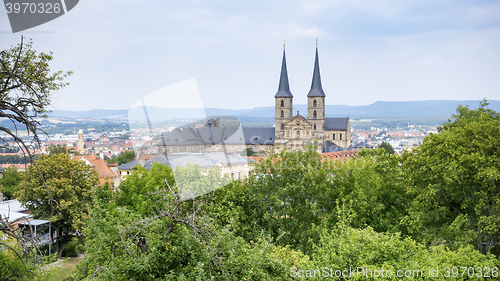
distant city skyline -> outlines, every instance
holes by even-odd
[[[366,105],[381,101],[449,100],[500,100],[500,1],[402,1],[392,0],[370,1],[249,1],[243,2],[190,0],[181,2],[117,0],[102,1],[89,0],[81,2],[69,13],[48,23],[20,33],[12,34],[5,8],[0,14],[0,51],[19,44],[21,34],[33,40],[35,50],[54,53],[53,70],[74,70],[74,75],[69,78],[70,85],[54,95],[53,110],[127,109],[146,96],[163,88],[191,79],[196,81],[200,100],[195,102],[209,108],[243,109],[272,106],[278,86],[283,45],[285,39],[290,85],[295,104],[305,104],[312,78],[315,44],[318,37],[321,72],[327,105]],[[177,94],[175,106],[193,103],[192,98]]]

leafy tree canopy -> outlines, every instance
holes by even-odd
[[[478,109],[472,110],[467,107],[460,106],[453,118],[439,128],[439,134],[432,134],[425,138],[421,146],[404,155],[404,168],[409,191],[415,198],[414,202],[410,210],[410,214],[405,220],[409,229],[414,236],[429,242],[436,239],[440,239],[446,243],[457,246],[471,243],[483,253],[497,249],[500,234],[500,114],[487,108],[488,103],[484,100]]]
[[[395,232],[400,231],[399,219],[406,214],[406,209],[409,203],[405,188],[401,181],[401,172],[399,168],[399,157],[394,155],[383,155],[382,150],[370,151],[366,150],[359,159],[349,159],[345,161],[333,159],[323,159],[316,151],[315,147],[309,147],[305,150],[294,152],[284,150],[268,157],[255,165],[254,169],[248,180],[238,182],[214,192],[216,203],[213,212],[220,214],[221,221],[229,222],[238,219],[237,233],[249,241],[256,239],[262,231],[275,239],[283,246],[289,245],[306,253],[312,250],[312,241],[316,241],[319,237],[315,227],[325,220],[333,224],[337,221],[335,209],[342,205],[348,205],[353,209],[357,219],[352,221],[353,227],[365,227],[369,224],[378,231],[386,231]]]
[[[388,154],[393,154],[395,153],[394,148],[390,144],[386,142],[382,142],[378,147],[378,148],[382,148],[386,151],[384,152]]]
[[[2,143],[9,138],[13,138],[20,148],[31,158],[31,149],[36,148],[39,143],[39,139],[38,135],[40,123],[38,118],[43,117],[47,117],[48,107],[50,105],[52,93],[66,86],[68,83],[64,81],[73,72],[53,71],[50,70],[49,63],[53,58],[51,53],[36,52],[33,48],[32,42],[24,42],[24,37],[21,37],[21,43],[17,46],[0,52],[0,121],[10,121],[11,125],[0,126],[0,131],[3,133],[0,139]],[[15,235],[11,226],[2,217],[0,220],[0,232],[4,234],[13,235],[19,238],[19,236]],[[27,131],[33,138],[33,142],[29,143],[25,143],[17,133],[18,129]],[[3,144],[0,148],[6,148]],[[37,170],[38,175],[42,174]]]
[[[257,156],[257,153],[252,149],[254,148],[249,148],[251,147],[247,148],[240,153],[241,155],[246,156]]]
[[[315,246],[315,250],[312,256],[312,260],[315,269],[332,268],[328,273],[351,268],[357,274],[352,274],[346,278],[327,278],[335,280],[419,280],[469,280],[479,276],[497,277],[500,263],[493,254],[483,255],[470,246],[461,247],[454,251],[442,245],[427,247],[409,238],[402,238],[399,233],[377,233],[370,227],[359,229],[349,227],[343,223],[339,223],[332,229],[322,228],[321,238]],[[463,268],[467,269],[463,276]],[[312,280],[324,280],[318,278]]]
[[[286,247],[275,246],[268,237],[263,236],[250,243],[234,235],[230,228],[218,226],[207,214],[204,210],[211,198],[207,195],[188,197],[181,196],[179,185],[202,187],[208,183],[216,183],[220,180],[224,183],[219,171],[213,170],[200,177],[199,170],[195,165],[177,169],[175,181],[171,170],[168,166],[156,164],[148,170],[140,167],[120,185],[120,190],[116,195],[116,201],[110,201],[110,191],[105,189],[96,189],[87,232],[87,257],[80,266],[76,279],[123,280],[139,279],[144,280],[245,280],[277,280],[282,278],[293,264],[301,266],[309,263],[309,259],[301,253]]]
[[[3,174],[1,179],[0,177],[0,192],[2,192],[4,197],[6,197],[6,199],[13,199],[14,193],[19,190],[19,186],[22,180],[22,176],[15,166],[11,166],[5,169],[4,168]]]
[[[17,46],[0,52],[0,118],[9,120],[15,124],[20,124],[21,127],[33,135],[37,142],[40,122],[35,119],[41,117],[47,117],[48,107],[50,104],[52,93],[66,86],[68,83],[63,80],[73,73],[70,71],[65,72],[61,71],[50,72],[49,62],[53,59],[52,53],[38,53],[33,49],[33,45],[31,41],[26,43],[22,36],[21,43]],[[16,131],[2,126],[0,130],[13,138],[27,151],[27,147],[22,140],[17,136]]]
[[[68,154],[56,154],[49,156],[42,156],[37,161],[38,166],[43,177],[36,171],[35,167],[31,166],[28,170],[28,177],[22,181],[20,190],[15,195],[31,212],[36,218],[51,220],[53,229],[57,231],[58,236],[56,245],[60,256],[64,244],[69,241],[76,231],[82,232],[87,215],[90,201],[91,189],[98,185],[98,177],[95,170],[84,162],[71,159]],[[42,179],[45,179],[45,185]]]
[[[108,160],[108,163],[118,163],[118,165],[123,165],[121,164],[127,163],[135,159],[136,155],[134,150],[130,150],[122,153],[116,157],[112,157],[112,158]]]
[[[60,154],[66,154],[67,152],[67,147],[66,145],[62,145],[58,144],[56,145],[52,145],[48,147],[48,149],[49,155]]]

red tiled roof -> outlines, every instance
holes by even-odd
[[[17,169],[18,170],[24,170],[32,164],[30,163],[26,163],[28,164],[0,164],[0,167],[5,170],[7,168],[11,166],[15,166]]]
[[[245,156],[248,158],[256,161],[257,162],[261,159],[266,158],[264,157],[250,156]]]
[[[352,157],[357,158],[359,158],[358,151],[359,150],[350,150],[348,151],[342,151],[332,152],[322,153],[322,157],[325,158],[329,158],[341,160],[345,161],[347,159]]]
[[[116,175],[108,166],[108,163],[97,155],[90,155],[86,156],[76,156],[73,158],[77,160],[84,159],[85,159],[95,166],[93,168],[97,171],[99,178],[100,183],[102,186],[105,182],[105,179],[108,178],[108,180],[112,182]]]

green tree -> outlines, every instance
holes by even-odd
[[[382,142],[378,147],[379,148],[383,148],[385,151],[385,153],[392,154],[394,154],[395,153],[394,148],[390,144],[386,142]]]
[[[94,199],[87,232],[87,256],[84,262],[80,265],[76,279],[88,278],[103,280],[155,280],[159,278],[163,280],[246,280],[290,280],[286,275],[286,271],[294,264],[301,266],[310,266],[310,262],[306,256],[287,247],[274,246],[268,237],[263,236],[250,243],[232,233],[230,226],[218,226],[214,219],[209,217],[204,208],[211,199],[210,195],[202,195],[186,197],[181,194],[182,186],[190,191],[206,188],[208,184],[225,184],[225,180],[216,169],[200,174],[200,169],[193,165],[176,169],[175,174],[168,166],[155,164],[148,170],[140,167],[122,183],[114,201],[108,200],[113,197],[111,191],[104,189],[94,189]]]
[[[87,215],[90,201],[91,189],[98,185],[98,177],[95,170],[84,162],[71,159],[68,154],[56,154],[51,156],[43,156],[38,159],[37,163],[43,178],[36,171],[32,165],[28,170],[28,177],[21,184],[21,188],[15,195],[31,212],[35,217],[52,221],[52,228],[57,232],[56,249],[59,258],[65,243],[70,242],[77,232],[82,232]]]
[[[347,270],[346,274],[349,278],[327,278],[335,280],[418,280],[469,280],[482,275],[486,272],[481,269],[490,268],[489,277],[498,276],[498,269],[500,262],[492,255],[483,255],[471,246],[461,247],[455,251],[441,245],[428,248],[408,237],[403,239],[399,233],[392,234],[375,232],[371,227],[360,229],[350,227],[340,222],[332,229],[322,228],[321,237],[316,245],[312,258],[314,269],[320,269],[327,268],[328,274],[340,270]],[[429,270],[433,270],[438,276],[430,275]],[[351,267],[353,274],[349,273]],[[453,268],[460,269],[456,272]],[[492,276],[491,268],[494,272]],[[315,280],[324,280],[320,278]]]
[[[323,159],[313,146],[304,150],[295,152],[284,150],[277,154],[273,154],[256,164],[254,169],[248,180],[234,183],[213,193],[217,203],[212,212],[219,214],[220,223],[227,223],[237,220],[237,234],[245,238],[249,241],[254,240],[263,232],[278,240],[281,246],[289,245],[306,253],[312,252],[312,242],[320,238],[316,227],[326,221],[333,225],[338,221],[334,212],[337,207],[345,205],[353,209],[357,219],[352,221],[352,227],[365,227],[369,225],[378,231],[400,232],[399,222],[406,214],[408,203],[405,187],[401,181],[400,157],[395,155],[384,155],[381,150],[364,151],[359,159],[352,158],[347,160]]]
[[[62,145],[58,144],[56,145],[52,145],[48,147],[48,149],[49,155],[60,154],[64,154],[68,153],[67,151],[67,147],[66,145]]]
[[[13,199],[14,195],[15,192],[19,189],[19,185],[22,180],[22,177],[20,173],[15,166],[11,166],[7,168],[3,171],[3,172],[2,178],[0,178],[0,190],[6,198],[7,199]]]
[[[257,156],[257,153],[251,148],[247,148],[241,152],[241,155],[246,156]]]
[[[118,163],[118,165],[123,165],[121,164],[127,163],[135,159],[136,155],[134,150],[129,150],[124,152],[123,152],[117,157],[116,158],[114,157],[108,160],[108,163]]]
[[[486,253],[491,250],[499,254],[498,249],[500,234],[500,114],[487,108],[488,102],[482,101],[478,109],[472,110],[467,107],[459,106],[455,115],[439,129],[439,134],[431,134],[425,138],[421,146],[404,155],[404,166],[409,191],[415,198],[406,221],[409,230],[414,236],[429,242],[438,239],[457,247],[471,242],[481,253]]]
[[[38,154],[36,154],[34,155],[21,157],[17,155],[0,155],[0,163],[3,164],[26,164],[31,163],[31,161],[37,160]]]
[[[215,191],[216,201],[221,209],[213,212],[234,214],[227,217],[229,221],[235,216],[238,220],[238,234],[250,241],[257,239],[262,232],[270,235],[274,239],[279,239],[281,246],[290,245],[305,252],[311,249],[310,241],[313,234],[311,227],[320,223],[322,217],[328,216],[329,211],[335,205],[335,199],[327,198],[326,194],[329,183],[327,179],[329,172],[325,167],[327,163],[323,162],[321,157],[312,146],[304,150],[293,152],[286,150],[268,157],[256,164],[254,169],[248,180],[241,182],[235,182],[230,186]]]
[[[33,48],[32,42],[25,43],[22,36],[21,41],[18,46],[0,52],[0,118],[11,121],[11,125],[0,126],[0,131],[4,133],[0,136],[0,140],[5,141],[4,136],[11,138],[31,157],[30,148],[33,148],[40,144],[38,135],[40,131],[40,118],[47,117],[48,107],[50,104],[52,93],[66,86],[68,83],[64,82],[65,78],[72,74],[71,71],[64,72],[60,71],[51,72],[49,63],[53,58],[51,53],[37,53]],[[35,145],[30,145],[34,143],[25,143],[19,136],[17,130],[21,128],[26,131],[33,137]],[[12,227],[2,217],[0,220],[0,232],[8,234],[14,233]]]
[[[0,243],[0,281],[23,280],[30,280],[33,268],[32,264],[25,265],[22,259],[17,256],[16,253],[23,253],[17,244],[11,239],[3,240],[7,243]],[[10,244],[12,246],[5,247]],[[0,236],[1,239],[1,233]]]
[[[49,62],[53,59],[52,53],[38,53],[33,49],[32,42],[25,43],[23,36],[19,45],[10,49],[0,52],[0,117],[8,119],[14,123],[14,128],[4,126],[0,126],[0,131],[3,131],[7,136],[12,137],[24,150],[29,152],[28,147],[17,134],[17,124],[33,135],[34,139],[39,142],[38,133],[40,124],[37,118],[43,117],[47,117],[47,108],[50,104],[52,93],[64,87],[69,84],[63,80],[73,73],[70,71],[65,72],[61,71],[50,72]]]

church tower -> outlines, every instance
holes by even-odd
[[[293,117],[293,96],[290,90],[288,77],[287,72],[286,60],[285,53],[285,45],[283,51],[283,56],[282,63],[281,72],[278,90],[275,96],[275,140],[278,142],[284,139],[284,127],[287,122]]]
[[[79,153],[83,153],[84,149],[84,142],[83,135],[83,131],[80,129],[78,132],[78,137],[77,148]]]
[[[312,81],[311,88],[307,96],[308,104],[308,116],[307,120],[313,125],[312,138],[319,141],[323,141],[325,133],[325,94],[322,88],[320,72],[319,66],[318,49],[318,44],[316,41],[316,48],[314,68]]]

